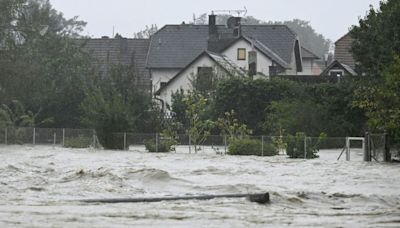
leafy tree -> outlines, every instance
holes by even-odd
[[[400,87],[400,57],[395,57],[394,62],[387,67],[383,72],[383,83],[377,83],[373,85],[364,86],[357,90],[356,93],[358,99],[354,101],[354,105],[365,110],[370,128],[372,132],[378,131],[381,132],[386,130],[393,136],[400,137],[400,99],[399,95]]]
[[[190,93],[183,99],[188,108],[186,111],[186,115],[190,122],[190,126],[187,130],[187,134],[190,134],[190,139],[194,147],[196,154],[199,150],[198,146],[202,144],[207,138],[210,134],[214,126],[214,122],[208,119],[201,118],[203,114],[204,116],[204,111],[207,104],[207,100],[200,94],[194,93]]]
[[[115,138],[114,132],[145,132],[145,129],[150,127],[146,123],[153,116],[148,114],[152,104],[149,95],[143,91],[141,87],[137,86],[137,77],[133,68],[122,66],[114,66],[110,72],[110,74],[100,78],[95,87],[90,89],[81,105],[81,109],[83,113],[81,120],[85,126],[96,129],[99,136],[100,143],[106,148],[111,149],[122,149],[121,139]]]
[[[371,76],[380,76],[380,73],[389,65],[394,61],[394,57],[400,53],[400,2],[397,0],[389,0],[385,1],[381,1],[379,9],[375,9],[371,7],[367,15],[359,20],[359,25],[352,28],[350,32],[351,35],[354,39],[353,45],[351,50],[355,59],[360,65],[362,70]]]
[[[50,118],[49,118],[42,120],[38,120],[38,116],[40,112],[34,113],[32,111],[26,110],[22,103],[18,101],[14,100],[10,105],[7,105],[3,104],[0,108],[0,127],[36,127],[54,121]]]
[[[232,140],[239,138],[243,138],[243,137],[251,134],[253,132],[244,124],[239,122],[239,120],[235,118],[235,114],[236,115],[234,110],[229,111],[231,112],[226,112],[223,118],[219,118],[216,122],[216,126],[220,129],[221,133],[221,135],[225,135],[229,136],[229,139]]]

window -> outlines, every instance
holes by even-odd
[[[339,77],[344,76],[344,71],[342,70],[331,70],[329,73],[330,76],[335,77]]]
[[[244,48],[238,48],[237,55],[237,59],[240,60],[246,60],[246,49]]]
[[[197,76],[193,82],[195,83],[193,84],[195,89],[200,92],[206,92],[212,89],[213,81],[213,75],[214,77],[213,68],[211,67],[198,67],[198,72]]]
[[[164,88],[167,84],[167,82],[160,82],[160,88]]]

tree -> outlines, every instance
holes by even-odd
[[[139,39],[145,39],[149,38],[155,33],[158,31],[158,28],[156,24],[152,24],[151,26],[146,25],[146,28],[138,32],[134,33],[134,38]]]
[[[370,127],[370,131],[374,132],[377,131],[381,132],[386,131],[392,136],[396,137],[400,137],[400,98],[399,94],[400,88],[400,57],[396,56],[393,63],[386,67],[383,72],[383,83],[375,83],[377,84],[362,87],[356,91],[356,95],[358,98],[354,103],[354,105],[365,110],[368,118],[368,122]]]
[[[396,0],[389,0],[385,1],[381,1],[379,9],[375,9],[371,7],[367,15],[359,20],[359,25],[352,28],[350,32],[351,35],[354,39],[353,45],[351,50],[356,61],[360,64],[361,70],[371,76],[375,76],[379,77],[381,72],[394,61],[394,57],[400,53],[400,1]]]
[[[189,134],[191,142],[193,144],[196,154],[199,150],[198,146],[202,144],[207,138],[210,134],[214,126],[214,122],[209,119],[203,118],[207,104],[207,100],[201,94],[190,92],[184,99],[184,101],[188,107],[186,111],[186,115],[190,122],[190,126],[187,130],[187,134]]]
[[[151,108],[151,100],[149,94],[146,93],[136,84],[138,75],[135,74],[135,70],[131,67],[118,65],[113,67],[108,75],[99,78],[97,84],[87,92],[86,97],[80,106],[83,113],[81,121],[84,126],[96,129],[100,142],[105,148],[112,149],[124,149],[120,139],[116,138],[112,133],[133,132],[145,132],[145,129],[149,127],[146,123],[148,119],[153,117],[148,113]]]

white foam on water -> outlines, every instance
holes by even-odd
[[[217,155],[211,149],[197,154],[177,153],[160,154],[146,153],[136,147],[130,151],[98,151],[87,149],[70,149],[41,146],[30,147],[24,146],[2,146],[0,150],[0,227],[124,227],[128,226],[177,227],[319,227],[400,227],[400,168],[397,164],[371,163],[362,162],[362,154],[360,150],[352,150],[351,161],[337,160],[341,150],[324,150],[320,152],[320,158],[312,160],[290,159],[284,156],[266,157],[240,157]],[[213,194],[271,192],[271,204],[261,205],[249,202],[244,199],[218,199],[206,201],[186,201],[126,204],[85,204],[78,200],[87,199],[175,196]]]

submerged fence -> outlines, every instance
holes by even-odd
[[[205,137],[196,137],[186,134],[181,134],[170,137],[158,133],[150,134],[126,133],[112,133],[110,135],[114,148],[134,151],[149,152],[203,153],[218,154],[229,154],[248,155],[269,156],[279,154],[285,154],[291,157],[302,158],[313,158],[319,149],[342,151],[342,153],[349,152],[351,148],[365,148],[368,156],[365,156],[364,160],[388,161],[388,152],[394,155],[400,152],[400,140],[393,139],[389,140],[384,134],[367,134],[364,141],[352,141],[350,146],[347,137],[326,137],[322,138],[318,137],[294,136],[263,136],[235,137],[216,135],[212,135]],[[15,145],[54,145],[73,148],[87,148],[91,147],[102,148],[95,131],[91,129],[69,129],[33,128],[0,128],[0,144]]]

